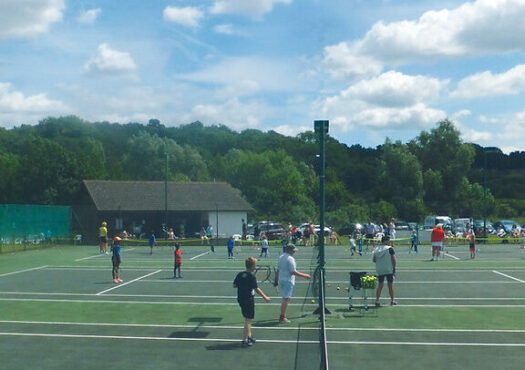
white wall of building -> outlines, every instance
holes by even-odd
[[[232,235],[237,234],[242,235],[242,220],[247,220],[247,212],[229,212],[219,211],[217,212],[208,212],[208,222],[213,228],[215,236],[218,230],[219,237],[226,238]]]

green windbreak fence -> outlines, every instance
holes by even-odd
[[[67,206],[24,205],[0,205],[0,239],[3,244],[12,243],[39,243],[44,241],[61,239],[70,237],[71,216],[71,207]]]

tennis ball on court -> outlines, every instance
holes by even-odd
[[[338,285],[336,289],[339,290],[340,290],[340,287]]]
[[[347,286],[346,291],[349,291],[349,288]]]
[[[311,303],[315,303],[315,300],[313,299],[312,298]]]

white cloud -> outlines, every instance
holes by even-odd
[[[509,115],[499,115],[490,117],[484,116],[479,116],[479,124],[475,127],[458,126],[461,131],[465,141],[472,142],[485,146],[493,146],[496,144],[503,152],[508,153],[515,151],[523,151],[523,137],[522,133],[525,126],[525,111],[513,113]]]
[[[237,14],[257,19],[261,19],[266,14],[272,11],[275,5],[279,4],[283,4],[287,5],[293,3],[293,0],[252,0],[248,1],[244,0],[216,0],[213,5],[209,10],[211,14]]]
[[[62,21],[63,13],[65,7],[64,0],[2,0],[0,3],[0,38],[22,38],[35,36],[39,34],[47,32],[52,23]]]
[[[90,9],[81,13],[77,18],[77,21],[82,24],[94,24],[101,12],[101,11],[100,7],[95,9]]]
[[[428,106],[427,102],[437,98],[449,82],[423,76],[411,76],[393,71],[389,71],[375,78],[358,82],[350,86],[338,95],[329,97],[317,103],[317,107],[324,117],[329,117],[333,123],[344,131],[358,126],[372,128],[400,128],[404,129],[425,128],[446,117],[443,111]]]
[[[234,26],[231,24],[220,24],[215,26],[214,26],[213,30],[217,33],[229,35],[234,35],[236,32]]]
[[[257,102],[241,102],[236,98],[232,98],[221,104],[199,104],[194,106],[190,114],[184,115],[183,120],[187,122],[198,120],[212,124],[222,123],[235,130],[242,130],[248,128],[258,128],[266,119],[269,109],[265,104]]]
[[[365,76],[378,75],[382,70],[382,64],[370,57],[358,55],[345,41],[338,44],[325,47],[324,52],[324,58],[323,63],[332,77],[336,79],[343,79]]]
[[[22,92],[14,90],[10,83],[0,83],[0,120],[5,124],[11,121],[14,123],[35,123],[45,116],[59,114],[65,114],[69,112],[69,108],[62,102],[57,100],[49,99],[45,93],[27,96]]]
[[[363,67],[362,60],[371,59],[375,64],[396,65],[426,59],[433,60],[437,57],[458,57],[475,54],[480,55],[498,54],[504,51],[525,51],[525,0],[479,0],[465,3],[455,8],[429,11],[425,12],[416,20],[406,20],[388,23],[380,21],[373,25],[362,39],[351,42],[328,46],[325,50],[325,62],[331,74],[337,76],[345,72],[345,68],[350,68],[350,72],[355,73],[352,69],[355,64],[358,73]],[[365,65],[365,72],[369,72]],[[335,62],[329,63],[332,58]]]
[[[114,74],[123,74],[130,73],[136,70],[137,67],[133,59],[129,53],[112,49],[107,43],[99,44],[97,56],[91,59],[85,66],[86,71],[89,73]]]
[[[522,64],[500,74],[494,74],[490,71],[486,71],[469,76],[459,82],[456,90],[452,93],[452,97],[467,98],[474,98],[501,95],[515,95],[525,91],[525,65]]]
[[[223,86],[245,86],[248,81],[252,87],[256,86],[257,90],[274,91],[288,91],[297,87],[297,82],[294,77],[297,76],[296,65],[285,60],[273,60],[256,57],[231,57],[223,60],[200,71],[176,76],[183,80],[201,83],[222,85]]]
[[[200,9],[193,7],[180,7],[168,6],[164,9],[163,14],[164,20],[171,22],[176,23],[185,27],[193,28],[197,28],[204,17],[204,13]]]
[[[446,86],[448,82],[429,77],[421,76],[410,76],[394,71],[388,71],[375,78],[359,81],[340,94],[345,99],[361,100],[369,104],[381,106],[409,106],[424,101],[436,98]]]

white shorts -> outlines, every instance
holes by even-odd
[[[443,242],[432,242],[432,248],[435,249],[439,249],[441,250],[443,246]]]
[[[282,298],[286,299],[290,299],[292,297],[293,293],[294,286],[291,282],[287,281],[279,281],[279,284],[281,292]]]

